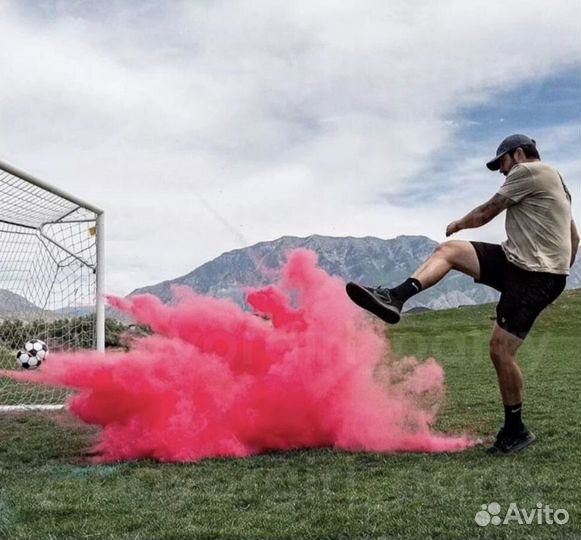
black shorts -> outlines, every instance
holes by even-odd
[[[497,318],[497,324],[505,330],[521,339],[525,338],[539,314],[561,294],[565,287],[567,276],[549,273],[528,271],[520,268],[508,261],[503,250],[500,245],[481,242],[471,242],[476,251],[480,266],[480,279],[475,281],[489,286],[501,292],[500,300],[496,308]]]

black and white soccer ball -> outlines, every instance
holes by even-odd
[[[49,353],[47,345],[43,341],[36,339],[32,339],[25,344],[23,349],[18,352],[16,358],[20,367],[26,369],[37,369],[47,358]]]

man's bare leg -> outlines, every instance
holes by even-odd
[[[404,303],[410,298],[423,290],[432,286],[438,282],[452,269],[462,272],[476,279],[480,278],[480,266],[476,251],[472,244],[467,241],[448,241],[439,245],[434,252],[418,269],[413,275],[396,287],[387,289],[383,287],[373,288],[367,287],[351,282],[347,283],[346,292],[354,303],[379,317],[387,323],[392,324],[399,322]]]
[[[411,277],[396,287],[390,289],[390,293],[401,301],[402,305],[412,296],[436,284],[447,275],[450,270],[457,270],[476,279],[480,279],[480,264],[474,247],[469,241],[453,240],[439,244],[433,253],[414,273]]]
[[[490,343],[490,356],[497,373],[499,387],[502,399],[505,406],[513,406],[522,404],[523,394],[523,378],[521,370],[517,360],[517,352],[524,341],[503,329],[495,323]]]
[[[457,270],[476,279],[480,279],[480,267],[477,255],[475,249],[469,241],[453,240],[439,244],[432,255],[421,265],[411,277],[417,279],[422,285],[424,290],[436,284],[451,270]]]
[[[490,342],[490,356],[496,370],[500,392],[504,406],[505,418],[504,425],[493,447],[488,450],[489,454],[506,455],[525,448],[535,440],[535,435],[528,430],[522,421],[523,379],[521,370],[517,360],[517,351],[522,344],[523,340],[509,333],[495,323]]]

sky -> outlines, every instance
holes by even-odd
[[[226,251],[289,235],[373,236],[424,235],[442,242],[446,225],[493,195],[504,179],[484,166],[506,134],[525,133],[536,139],[543,159],[559,168],[577,201],[581,195],[581,6],[569,0],[543,1],[391,0],[316,0],[66,1],[0,0],[0,159],[34,175],[105,210],[106,288],[112,294],[126,294],[136,288],[183,275]],[[500,242],[504,236],[502,217],[478,230],[464,231],[456,237]]]

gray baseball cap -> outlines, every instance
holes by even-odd
[[[531,144],[536,147],[536,141],[523,134],[515,134],[505,138],[500,144],[496,152],[496,157],[489,161],[486,165],[489,170],[496,171],[500,169],[500,159],[509,152],[516,149],[521,146]]]

